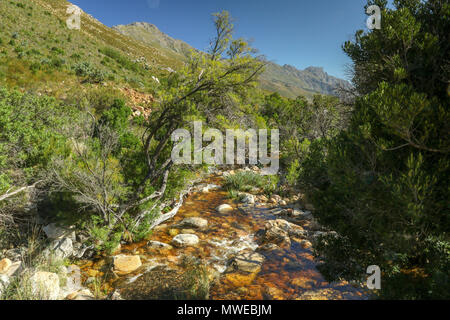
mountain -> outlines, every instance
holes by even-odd
[[[154,25],[149,23],[141,22],[137,22],[127,25],[121,25],[115,26],[112,28],[122,34],[135,39],[144,43],[147,45],[161,49],[170,54],[175,53],[184,57],[188,57],[190,51],[195,49],[186,43],[180,40],[174,39],[162,32]]]
[[[80,30],[70,30],[65,23],[69,16],[66,11],[72,4],[65,0],[16,0],[14,1],[0,1],[0,84],[5,84],[9,87],[17,87],[23,90],[51,91],[55,96],[64,96],[66,91],[72,89],[76,91],[84,89],[84,83],[80,81],[80,74],[90,74],[99,83],[120,87],[130,87],[143,91],[150,91],[155,83],[151,76],[161,77],[168,73],[167,68],[177,69],[183,64],[182,60],[171,51],[147,45],[106,26],[87,13],[82,11]]]
[[[291,65],[287,65],[281,66],[270,61],[260,79],[262,89],[278,92],[285,96],[293,98],[299,95],[311,96],[317,93],[332,95],[336,94],[335,89],[339,87],[349,88],[350,84],[346,81],[329,75],[320,67],[309,67],[303,70],[299,70]],[[174,58],[186,59],[190,51],[195,49],[183,41],[174,39],[161,31],[154,25],[145,22],[137,22],[127,25],[119,25],[112,28],[124,35],[125,35],[148,45],[162,50],[168,54],[172,54]]]
[[[50,91],[59,96],[65,96],[66,92],[72,88],[76,91],[83,85],[77,72],[93,74],[93,81],[104,84],[108,82],[115,87],[130,87],[144,92],[151,91],[155,84],[151,76],[161,77],[167,74],[167,70],[179,68],[187,58],[190,51],[195,49],[183,41],[174,39],[161,31],[152,24],[141,22],[109,28],[87,13],[81,12],[81,30],[69,30],[65,24],[68,17],[66,10],[72,4],[65,0],[18,0],[14,1],[0,1],[1,22],[0,35],[0,83],[26,90]],[[281,66],[275,63],[269,62],[260,80],[262,89],[272,92],[278,92],[284,96],[293,97],[300,95],[311,97],[314,93],[333,94],[333,88],[339,85],[350,86],[347,82],[330,76],[321,68],[310,67],[304,70],[299,70],[289,65]]]

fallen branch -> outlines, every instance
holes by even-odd
[[[152,229],[167,220],[170,219],[175,216],[183,204],[184,197],[187,193],[188,195],[192,189],[192,187],[189,188],[189,189],[184,192],[181,193],[179,199],[178,203],[172,209],[172,210],[167,213],[161,215],[151,224],[150,229]]]
[[[40,180],[36,182],[33,185],[22,187],[12,192],[10,192],[0,196],[0,201],[6,200],[6,199],[18,194],[25,191],[30,189],[34,189],[37,184],[43,181],[44,180]]]

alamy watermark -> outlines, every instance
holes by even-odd
[[[262,174],[267,175],[273,175],[278,173],[279,167],[279,129],[274,129],[270,130],[270,155],[268,151],[268,142],[269,130],[265,129],[249,129],[245,131],[238,129],[233,130],[227,129],[225,139],[222,132],[217,129],[209,128],[203,134],[203,124],[199,121],[193,122],[194,132],[193,140],[190,132],[186,129],[178,129],[174,131],[171,137],[173,142],[177,142],[172,151],[171,158],[174,164],[199,164],[220,165],[224,164],[231,165],[235,164],[246,165],[246,155],[248,155],[248,164],[255,165],[260,164],[265,166],[262,170]],[[203,148],[203,142],[212,142],[207,146]]]
[[[372,265],[367,268],[366,273],[371,275],[367,278],[367,286],[369,290],[377,289],[377,290],[381,289],[381,270],[379,266],[375,265]]]
[[[82,11],[81,10],[78,6],[74,5],[69,5],[67,8],[66,13],[70,15],[66,22],[67,27],[72,30],[80,30],[81,28],[81,15]]]
[[[367,8],[366,13],[371,16],[369,16],[366,22],[367,27],[371,30],[377,29],[381,29],[381,10],[379,6],[375,5],[372,5]]]

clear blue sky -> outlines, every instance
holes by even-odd
[[[364,12],[365,0],[126,0],[73,0],[72,2],[108,26],[137,22],[148,22],[156,25],[160,30],[177,39],[181,39],[198,49],[204,50],[214,33],[211,14],[223,10],[228,10],[235,19],[235,36],[253,39],[253,46],[259,49],[268,59],[280,64],[289,64],[301,69],[311,66],[321,66],[331,75],[346,78],[345,65],[350,62],[341,49],[343,42],[351,39],[357,29],[365,29],[366,16]]]

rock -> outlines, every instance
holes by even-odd
[[[68,300],[95,300],[95,299],[94,295],[90,292],[90,290],[85,288],[71,293],[72,294],[67,295],[65,299]]]
[[[272,243],[276,244],[281,247],[289,248],[291,243],[290,237],[302,238],[306,237],[307,233],[303,228],[299,226],[282,219],[278,219],[267,222],[263,231],[258,233],[260,239],[260,243]]]
[[[263,203],[265,203],[269,201],[269,200],[266,196],[262,195],[260,196],[259,197],[259,201]]]
[[[170,249],[173,247],[170,245],[162,242],[156,241],[149,241],[148,240],[147,245],[149,248],[162,249]]]
[[[305,249],[309,249],[312,248],[312,245],[310,241],[306,240],[302,240],[300,243],[301,247]]]
[[[311,211],[306,210],[306,212],[305,210],[301,216],[301,218],[308,220],[314,219],[313,218],[313,216]]]
[[[306,291],[298,298],[295,300],[328,300],[331,298],[329,297],[330,291],[333,289],[320,289],[318,290]]]
[[[74,252],[73,244],[71,239],[69,238],[63,238],[60,240],[56,240],[51,243],[50,248],[55,256],[60,259],[64,259],[72,256]]]
[[[253,282],[256,277],[256,273],[247,274],[243,274],[238,272],[233,272],[235,273],[229,273],[225,274],[224,279],[224,283],[233,287],[237,287],[248,286]]]
[[[0,261],[0,274],[6,274],[12,265],[12,261],[10,259],[6,258],[5,258],[1,260]]]
[[[80,291],[74,300],[95,300],[95,298],[92,293],[91,293],[89,289],[85,289]]]
[[[264,263],[265,257],[259,253],[253,252],[247,252],[239,255],[233,258],[230,263],[229,267],[227,271],[239,271],[249,273],[256,273],[260,271],[263,261]]]
[[[76,236],[74,231],[69,228],[59,227],[56,223],[52,223],[42,228],[44,232],[49,239],[55,240],[59,240],[65,237],[69,237],[72,241],[76,241]]]
[[[22,267],[22,262],[20,261],[15,261],[17,262],[13,262],[6,273],[5,274],[6,276],[11,277],[15,276],[24,269]]]
[[[199,237],[193,234],[179,234],[172,239],[172,244],[177,247],[181,247],[192,246],[197,245],[199,242]]]
[[[179,232],[182,234],[195,234],[196,232],[195,230],[191,229],[183,229]]]
[[[222,188],[218,185],[213,184],[209,184],[207,185],[201,189],[201,192],[206,193],[210,192],[212,190],[218,189]]]
[[[3,274],[0,274],[0,297],[1,297],[3,293],[9,285],[10,281],[8,276]]]
[[[274,287],[269,286],[265,286],[264,294],[268,300],[285,300],[284,293],[281,289]]]
[[[298,217],[304,214],[303,213],[303,212],[297,209],[293,209],[291,213],[291,216],[294,217]]]
[[[118,256],[114,256],[114,269],[117,273],[122,274],[127,274],[132,272],[138,269],[142,265],[140,257],[137,255],[130,256],[126,255],[116,255]]]
[[[227,204],[223,204],[216,208],[216,210],[220,213],[225,213],[233,211],[233,208],[229,205]]]
[[[241,194],[242,196],[241,202],[243,203],[250,204],[254,204],[255,202],[255,197],[251,194]]]
[[[288,232],[279,227],[274,225],[269,225],[271,226],[266,225],[266,228],[261,238],[261,242],[264,243],[272,243],[282,247],[290,248],[291,243]]]
[[[280,249],[276,244],[272,243],[267,243],[262,245],[257,248],[257,251],[272,251]]]
[[[179,227],[184,228],[196,228],[203,229],[207,227],[208,225],[208,221],[205,219],[197,217],[191,217],[185,219],[178,224]]]
[[[273,199],[277,202],[283,201],[282,200],[281,196],[274,194],[276,195],[272,195],[272,199]]]
[[[278,220],[269,221],[266,225],[266,229],[269,229],[273,227],[277,227],[285,231],[291,236],[297,237],[299,238],[306,237],[307,233],[302,227],[282,219],[276,219]]]
[[[284,200],[282,200],[282,202],[281,200],[279,204],[282,206],[287,206],[287,202]]]
[[[119,292],[117,290],[115,291],[114,291],[110,298],[112,300],[124,300],[121,296]]]
[[[72,293],[77,292],[82,289],[81,282],[81,272],[79,267],[75,265],[71,265],[66,268],[66,279],[65,284],[64,286],[60,288],[60,295],[62,298],[66,297],[66,300],[68,295]]]
[[[4,255],[5,257],[10,259],[12,261],[22,260],[22,258],[27,250],[28,249],[24,248],[20,247],[22,248],[14,248],[6,251],[6,252]]]
[[[36,295],[39,299],[46,300],[57,300],[58,298],[60,289],[59,284],[60,283],[58,275],[54,273],[48,272],[39,271],[34,273],[30,279],[32,291],[33,295]]]

